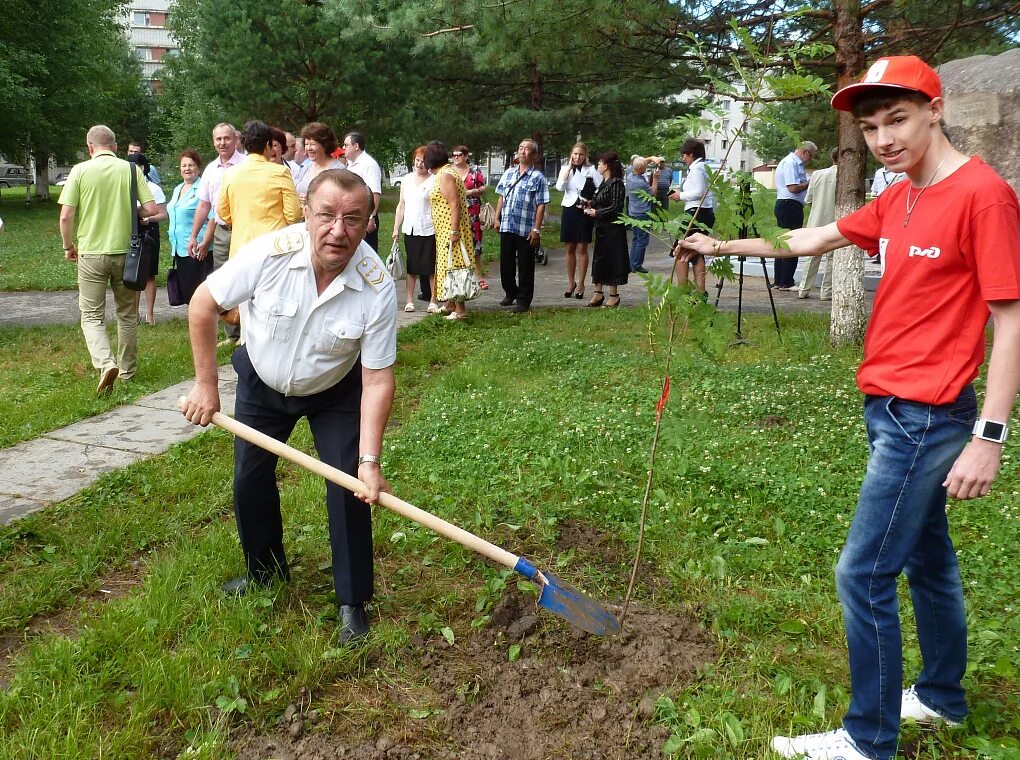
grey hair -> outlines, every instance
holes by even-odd
[[[799,149],[803,150],[807,150],[813,154],[816,154],[818,151],[818,147],[814,142],[810,141],[804,141],[800,144]]]
[[[114,133],[110,128],[105,125],[95,125],[88,130],[86,137],[87,144],[96,147],[108,148],[116,146],[116,138]]]

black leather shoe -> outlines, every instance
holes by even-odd
[[[365,609],[363,604],[348,605],[344,604],[339,607],[340,630],[339,635],[340,642],[345,644],[368,636],[370,628]]]
[[[500,306],[509,306],[513,305],[515,300],[514,298],[507,297],[502,299],[499,303]]]
[[[511,309],[511,313],[520,313],[528,311],[530,308],[530,304],[522,303],[516,303]]]

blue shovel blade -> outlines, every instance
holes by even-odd
[[[541,589],[538,605],[564,619],[576,627],[595,635],[615,635],[621,632],[620,623],[606,608],[567,583],[557,578],[546,571],[539,572],[527,559],[519,557],[515,570],[539,585]],[[547,582],[541,583],[542,577]]]

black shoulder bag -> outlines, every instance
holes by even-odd
[[[129,248],[125,258],[123,277],[123,282],[126,288],[135,291],[144,291],[150,269],[146,248],[143,244],[144,236],[139,233],[138,226],[137,203],[137,181],[135,165],[129,162],[130,178],[130,205],[132,224],[132,233]]]

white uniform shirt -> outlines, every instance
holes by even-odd
[[[249,357],[262,382],[288,396],[307,396],[326,390],[340,381],[352,369],[360,353],[363,367],[382,370],[396,361],[396,289],[383,263],[369,245],[362,242],[344,271],[319,296],[316,291],[309,236],[304,222],[256,238],[206,280],[213,299],[225,310],[246,303],[245,332]]]
[[[379,164],[366,152],[362,152],[355,161],[348,161],[347,170],[360,176],[372,192],[381,194],[381,170]]]
[[[778,163],[775,174],[775,182],[777,194],[777,200],[795,200],[803,205],[806,192],[806,188],[797,193],[793,193],[788,189],[789,185],[803,184],[808,182],[803,160],[792,151]]]
[[[429,196],[435,181],[435,175],[430,175],[418,184],[415,178],[406,178],[401,183],[400,196],[404,203],[404,213],[401,228],[401,232],[406,235],[423,236],[435,235],[435,231]]]

